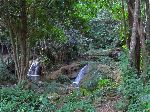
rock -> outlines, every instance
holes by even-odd
[[[51,75],[48,75],[46,79],[49,80],[53,80],[57,79],[62,73],[60,68],[59,70],[55,71],[52,73],[49,74]]]
[[[118,69],[114,71],[113,72],[114,76],[113,74],[113,78],[117,84],[118,83],[121,81],[121,71]]]
[[[111,67],[105,64],[99,64],[97,68],[99,70],[97,71],[101,71],[106,77],[112,78],[113,76],[113,71]]]
[[[112,71],[110,66],[103,64],[99,64],[97,68],[98,70],[106,74],[111,74]]]
[[[98,63],[89,63],[88,65],[89,67],[87,73],[86,73],[81,81],[80,86],[81,84],[81,87],[90,89],[91,90],[95,88],[99,79],[101,78],[102,74],[100,71],[98,71],[97,67]]]
[[[119,83],[121,78],[121,73],[119,69],[115,67],[117,66],[113,64],[113,67],[111,64],[110,66],[105,64],[95,63],[89,63],[89,69],[87,73],[86,73],[84,77],[81,81],[80,86],[84,88],[92,90],[93,88],[94,90],[96,86],[97,88],[98,81],[101,79],[105,78],[109,78],[113,79],[116,83]]]
[[[71,79],[75,78],[77,76],[78,72],[80,69],[81,64],[79,63],[72,63],[71,65],[67,65],[60,68],[60,69],[49,74],[47,77],[48,80],[54,80],[58,78],[58,77],[62,75],[66,75]]]
[[[107,65],[99,64],[98,66],[98,70],[104,73],[106,76],[111,78],[115,80],[115,82],[119,83],[121,79],[121,71],[118,69],[114,67],[113,69],[112,67]]]

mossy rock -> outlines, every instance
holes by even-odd
[[[87,72],[84,76],[80,83],[80,85],[82,88],[86,88],[87,89],[92,90],[96,88],[98,83],[98,80],[101,79],[102,75],[103,75],[102,72],[97,70],[97,67],[98,63],[89,63],[88,67],[88,71]]]

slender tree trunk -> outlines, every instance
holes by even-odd
[[[148,74],[148,63],[149,65],[148,55],[147,46],[144,44],[146,43],[145,40],[150,40],[150,36],[149,38],[150,34],[150,20],[149,16],[150,18],[150,14],[149,5],[150,5],[149,0],[145,0],[145,11],[144,9],[145,13],[145,24],[142,24],[142,23],[141,21],[139,28],[138,26],[138,31],[140,35],[141,46],[142,50],[141,49],[142,53],[142,58],[143,62],[142,71],[142,77],[145,83],[148,81],[147,72]],[[143,26],[144,25],[145,25],[145,27]]]
[[[124,30],[124,34],[125,38],[124,43],[125,41],[128,42],[126,40],[128,39],[127,30],[127,26],[126,22],[125,11],[124,0],[122,0],[122,10],[123,18]],[[127,43],[126,44],[128,47]]]
[[[137,29],[137,33],[136,40],[135,53],[135,67],[137,71],[138,76],[140,73],[140,64],[141,60],[140,62],[141,56],[141,48],[140,35],[138,32],[138,28]],[[138,6],[139,11],[138,16],[138,27],[140,25],[140,20],[141,22],[140,18],[141,20],[140,15],[141,15],[140,8],[140,2]],[[139,0],[139,1],[140,1],[141,0]]]
[[[141,49],[142,53],[143,67],[142,68],[143,72],[142,70],[142,77],[145,82],[147,82],[147,76],[148,70],[147,72],[148,68],[148,64],[147,55],[148,57],[147,53],[145,43],[144,28],[141,22],[139,28],[138,26],[138,31],[140,35],[141,46],[142,50]]]
[[[5,61],[3,55],[4,49],[3,45],[4,47],[3,42],[2,43],[0,39],[1,50],[0,53],[0,58],[3,65],[7,66],[6,62]]]
[[[146,37],[149,41],[150,39],[150,0],[145,0],[145,10],[146,22],[145,29],[146,33]]]
[[[11,33],[9,33],[10,35],[12,47],[13,53],[13,59],[15,63],[15,70],[18,77],[19,77],[20,72],[19,69],[19,60],[17,58],[17,51],[15,45],[16,47],[15,43],[16,45],[15,40],[15,36],[11,28],[9,32]]]
[[[15,28],[15,26],[13,26],[13,22],[12,22],[9,10],[9,3],[8,5],[9,1],[8,0],[4,0],[3,2],[3,6],[5,7],[7,11],[3,11],[5,12],[1,14],[3,14],[3,21],[4,21],[9,32],[9,34],[12,46],[13,55],[13,59],[15,63],[15,71],[18,77],[19,73],[20,75],[19,68],[19,60],[17,60],[17,51],[15,45],[16,47],[15,37],[16,39],[15,31],[16,33]]]
[[[126,40],[126,44],[129,49],[130,49],[130,44],[132,32],[133,20],[133,16],[134,4],[135,0],[129,0],[127,1],[128,9],[128,26],[129,24],[128,28],[129,26],[129,31],[128,38]]]
[[[135,50],[136,44],[137,40],[136,42],[137,34],[137,30],[138,32],[137,28],[138,26],[138,22],[139,8],[139,0],[135,0],[134,16],[132,31],[131,40],[130,45],[129,58],[131,67],[135,67],[133,68],[137,67],[135,65]]]
[[[135,53],[135,67],[137,71],[138,76],[140,73],[140,56],[141,58],[140,54],[141,48],[140,40],[140,36],[137,32],[136,40]]]
[[[27,63],[26,65],[27,59],[27,22],[26,7],[26,0],[20,0],[20,22],[21,26],[20,37],[19,39],[21,40],[19,40],[21,52],[21,68],[19,80],[24,80],[26,77]]]

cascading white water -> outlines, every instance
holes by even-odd
[[[73,83],[74,86],[79,87],[79,84],[81,80],[84,76],[87,71],[88,67],[88,65],[85,65],[80,71],[77,76]]]
[[[37,74],[40,66],[40,63],[38,59],[34,60],[33,60],[31,65],[28,71],[27,77],[28,76],[30,80],[34,81],[38,81],[39,79],[39,75],[41,74]]]

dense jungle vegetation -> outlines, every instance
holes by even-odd
[[[0,0],[0,96],[0,112],[149,112],[150,110],[150,0]],[[73,82],[78,80],[79,84]]]

